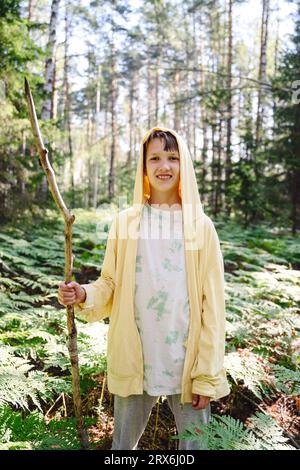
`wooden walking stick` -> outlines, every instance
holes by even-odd
[[[65,227],[65,282],[68,283],[71,281],[73,264],[72,251],[72,227],[75,217],[67,208],[60,193],[56,180],[54,171],[49,161],[48,152],[44,145],[37,118],[34,103],[29,84],[25,77],[25,93],[28,104],[30,120],[36,146],[38,151],[40,163],[46,174],[50,190],[56,204],[64,219]],[[88,449],[88,436],[84,424],[82,413],[80,391],[80,382],[78,356],[77,341],[77,333],[74,316],[74,309],[72,305],[66,306],[67,316],[68,340],[68,347],[71,365],[72,375],[72,382],[74,409],[77,422],[78,434],[82,449]]]

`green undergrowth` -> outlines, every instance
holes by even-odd
[[[75,449],[79,447],[71,403],[71,373],[66,341],[66,321],[65,310],[56,301],[58,283],[63,280],[64,264],[64,241],[63,224],[54,212],[48,212],[46,220],[34,222],[1,227],[0,239],[0,449]],[[233,395],[241,391],[247,395],[260,407],[280,396],[291,397],[299,395],[300,389],[299,371],[300,353],[299,335],[300,325],[300,261],[299,238],[293,238],[282,230],[263,226],[245,230],[233,223],[216,222],[224,257],[226,289],[227,333],[225,364]],[[87,282],[96,279],[101,269],[112,212],[111,208],[94,211],[77,210],[73,236],[74,268],[74,281]],[[246,422],[226,415],[219,418],[215,416],[204,432],[209,438],[210,448],[278,448],[292,445],[281,436],[274,419],[255,415]],[[89,325],[77,319],[82,399],[86,400],[90,393],[99,386],[97,376],[106,371],[106,344],[107,324],[102,322]],[[48,413],[61,396],[65,398],[66,407],[55,407],[55,413]],[[86,411],[87,419],[97,419],[95,408]],[[199,438],[199,434],[193,430],[187,438]],[[274,433],[264,435],[261,430],[269,427]],[[202,443],[208,442],[206,436]]]

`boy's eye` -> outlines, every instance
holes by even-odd
[[[171,158],[169,159],[178,160],[180,159],[176,156],[174,155],[169,157]],[[150,160],[156,160],[160,158],[157,156],[153,157],[151,157]]]

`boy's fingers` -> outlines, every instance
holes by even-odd
[[[60,287],[60,290],[63,292],[74,292],[75,287],[74,289],[74,287],[69,287],[65,286],[67,287]]]
[[[64,299],[75,298],[76,296],[74,292],[66,292],[62,291],[64,292],[59,292],[59,297]]]
[[[76,296],[74,292],[69,292],[71,293],[64,293],[62,297],[66,299],[70,299],[74,298],[74,300]]]
[[[67,284],[67,283],[63,281],[59,284],[59,288],[64,289],[76,288],[79,284],[76,282],[72,281]]]
[[[58,301],[63,305],[71,305],[76,303],[77,296],[76,291],[78,284],[73,281],[67,284],[65,282],[61,282],[59,285],[58,294]]]
[[[78,285],[76,282],[72,281],[71,282],[67,284],[67,287],[75,289]]]
[[[62,298],[64,299],[59,299],[60,303],[64,304],[62,305],[70,304],[74,304],[76,300],[75,298]]]

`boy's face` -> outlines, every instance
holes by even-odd
[[[157,139],[153,139],[148,145],[146,159],[146,174],[148,177],[151,189],[158,192],[170,193],[177,190],[178,188],[180,177],[180,159],[178,151],[172,150],[164,151],[164,141]],[[161,178],[162,175],[169,175],[164,178]]]

